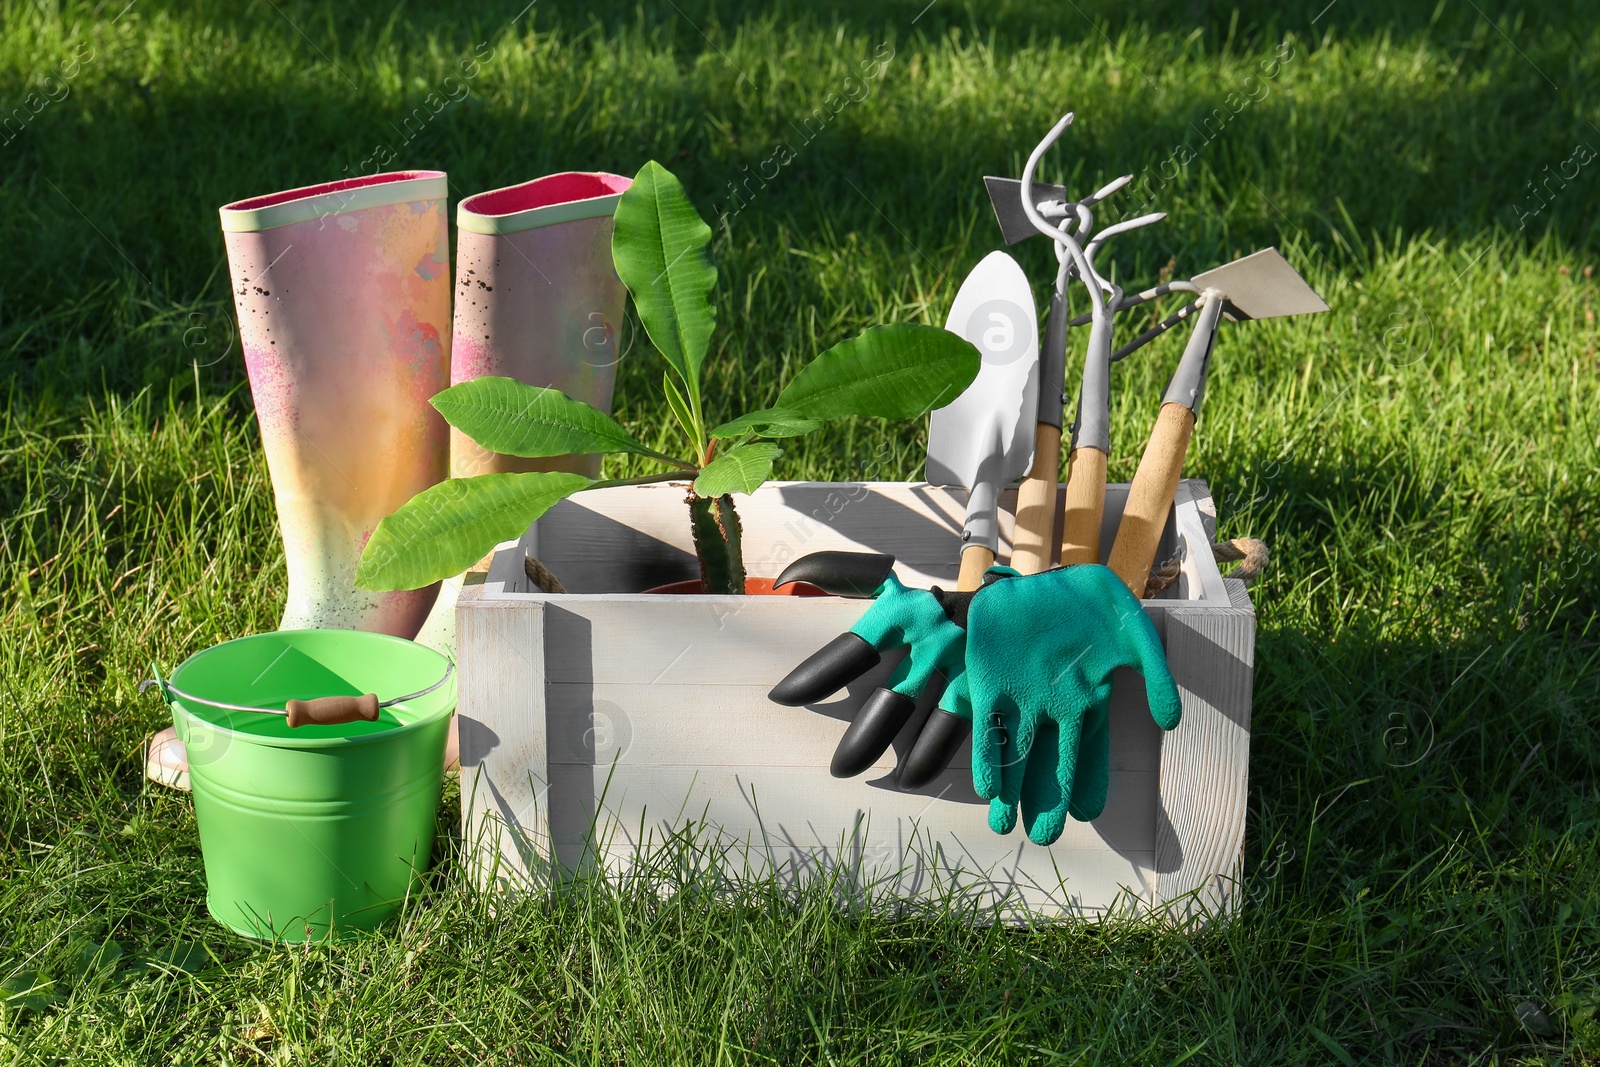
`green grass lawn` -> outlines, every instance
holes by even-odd
[[[826,0],[760,10],[724,0],[647,4],[365,5],[7,2],[0,22],[0,244],[12,265],[0,274],[0,916],[0,1063],[957,1062],[1452,1064],[1600,1061],[1600,625],[1599,329],[1600,33],[1589,3],[1275,4]],[[1334,307],[1331,315],[1225,329],[1188,469],[1218,491],[1225,533],[1266,538],[1275,562],[1253,593],[1260,614],[1244,906],[1236,919],[1187,936],[1124,922],[1023,931],[967,928],[949,914],[841,916],[823,892],[714,899],[693,879],[668,894],[582,885],[552,900],[497,901],[474,892],[460,872],[451,796],[429,890],[380,936],[345,944],[275,949],[238,940],[210,921],[190,799],[143,783],[139,744],[165,717],[137,680],[212,643],[276,625],[286,578],[239,350],[216,211],[224,201],[355,173],[385,144],[405,166],[447,169],[454,198],[563,168],[633,171],[650,157],[674,169],[718,228],[720,329],[708,389],[714,419],[770,400],[793,365],[879,320],[941,321],[962,275],[999,240],[978,178],[1011,173],[1063,109],[1080,115],[1044,174],[1079,191],[1129,171],[1169,220],[1116,249],[1121,278],[1190,273],[1275,243]],[[866,422],[815,436],[780,462],[779,477],[849,478],[880,453],[879,478],[919,477],[924,431]],[[1170,341],[1120,366],[1114,381],[1112,478],[1130,478],[1178,347]],[[658,437],[657,361],[639,342],[622,362],[616,410],[645,441]],[[483,62],[466,95],[405,133],[405,120],[474,54]],[[1051,251],[1034,241],[1017,252],[1030,272],[1045,272]],[[877,78],[845,80],[886,55]]]

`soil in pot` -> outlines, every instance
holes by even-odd
[[[828,596],[825,591],[813,585],[802,582],[791,583],[776,591],[773,587],[774,579],[747,577],[745,583],[745,595],[817,597]],[[647,589],[644,593],[665,594],[703,594],[703,586],[700,578],[661,585]]]

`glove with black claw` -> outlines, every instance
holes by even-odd
[[[884,687],[877,688],[863,703],[837,747],[829,770],[836,777],[854,777],[869,768],[889,749],[937,673],[946,682],[939,706],[931,715],[898,771],[897,783],[901,789],[916,789],[940,775],[970,730],[971,716],[960,679],[965,668],[966,610],[976,594],[907,588],[892,574],[893,556],[833,551],[810,554],[792,563],[775,582],[775,587],[802,580],[836,595],[870,597],[875,601],[855,625],[791,671],[770,693],[771,700],[787,706],[802,706],[824,700],[876,666],[884,652],[903,647],[908,651]]]

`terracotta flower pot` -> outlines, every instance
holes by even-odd
[[[773,589],[774,578],[747,578],[745,584],[745,595],[758,596],[780,596],[821,597],[829,595],[823,590],[808,583],[800,582],[791,583],[780,589]],[[703,595],[703,585],[700,579],[691,579],[658,586],[642,591],[646,593],[678,595]]]

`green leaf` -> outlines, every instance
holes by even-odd
[[[1330,1035],[1316,1027],[1308,1024],[1307,1029],[1314,1038],[1336,1056],[1347,1067],[1354,1067],[1355,1062],[1352,1056]]]
[[[168,971],[176,971],[191,975],[198,975],[211,967],[214,961],[204,946],[193,942],[175,942],[143,954],[131,965],[130,970],[138,974],[147,974]]]
[[[55,992],[55,983],[34,970],[17,971],[0,984],[0,1006],[11,1008],[21,1008],[41,1012],[59,999]]]
[[[693,208],[678,178],[652,160],[640,169],[628,190],[621,196],[614,215],[613,254],[615,269],[633,297],[638,315],[654,345],[684,380],[695,407],[699,397],[699,375],[716,321],[710,298],[718,273],[707,249],[713,232]]]
[[[737,447],[724,452],[701,470],[694,483],[694,493],[704,497],[716,497],[735,492],[749,494],[761,485],[770,474],[775,460],[782,454],[782,449],[770,443],[756,442]]]
[[[716,438],[728,438],[751,432],[761,437],[780,438],[800,436],[821,427],[822,421],[791,410],[780,408],[768,408],[752,412],[714,427],[709,435]]]
[[[534,387],[507,377],[485,376],[445,389],[430,400],[450,424],[490,451],[525,457],[539,457],[618,452],[654,454],[606,414],[555,389]]]
[[[815,419],[828,420],[850,415],[905,419],[916,418],[951,401],[968,387],[979,371],[981,356],[973,345],[956,334],[938,327],[910,324],[875,326],[827,350],[800,371],[780,393],[775,407],[789,409]]]
[[[530,524],[561,499],[593,484],[586,476],[562,472],[500,473],[446,480],[418,494],[378,524],[365,547],[357,570],[356,586],[371,590],[416,589],[466,570],[500,542],[521,536]]]
[[[688,438],[693,442],[697,450],[703,447],[696,421],[687,402],[669,374],[663,374],[663,388],[670,409]]]
[[[124,952],[122,944],[115,940],[108,940],[102,943],[86,937],[74,937],[71,942],[72,951],[71,972],[78,977],[92,972],[113,969]]]

